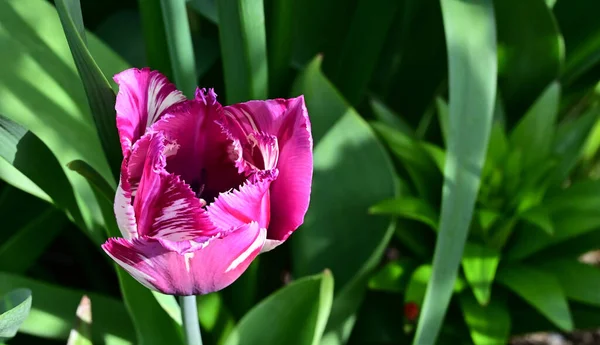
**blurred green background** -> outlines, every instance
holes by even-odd
[[[111,205],[121,156],[114,126],[114,74],[127,68],[151,66],[182,86],[214,87],[222,104],[305,94],[314,136],[314,176],[311,204],[304,225],[282,246],[259,257],[239,280],[223,291],[198,298],[204,343],[233,345],[450,344],[496,345],[522,342],[513,336],[545,331],[573,344],[584,344],[580,331],[600,328],[600,212],[600,83],[600,3],[596,0],[188,0],[55,0],[0,0],[0,285],[0,331],[12,306],[29,301],[31,309],[15,338],[0,332],[7,344],[92,344],[184,344],[176,299],[148,291],[113,264],[98,246],[109,236],[118,236]],[[91,324],[75,312],[84,293],[91,299]],[[8,293],[18,288],[29,288],[30,295]],[[80,337],[68,338],[73,329]]]

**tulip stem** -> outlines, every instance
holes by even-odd
[[[202,345],[202,342],[196,300],[196,296],[192,295],[193,296],[180,296],[179,298],[184,331],[185,337],[185,341],[187,345]]]

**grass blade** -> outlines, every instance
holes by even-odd
[[[264,10],[263,0],[217,0],[217,8],[219,23],[219,29],[225,81],[227,103],[230,104],[255,99],[266,99],[268,92],[268,72]]]
[[[478,1],[441,0],[449,62],[449,132],[446,162],[439,233],[434,254],[432,278],[428,286],[413,345],[430,345],[435,343],[448,307],[466,239],[479,187],[482,168],[488,143],[496,94],[496,76],[497,68],[495,24],[492,0]]]
[[[147,61],[149,67],[159,71],[171,80],[173,76],[173,72],[171,68],[171,61],[169,55],[164,53],[168,50],[167,36],[165,30],[165,25],[163,21],[162,14],[161,5],[159,0],[138,0],[140,14]]]

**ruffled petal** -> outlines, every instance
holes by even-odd
[[[120,180],[116,191],[114,203],[114,211],[117,223],[118,226],[124,238],[130,239],[138,236],[135,212],[132,203],[132,192],[127,169],[127,159],[124,159],[121,168]]]
[[[313,143],[310,123],[303,96],[291,99],[279,99],[264,101],[253,101],[224,107],[225,121],[225,127],[231,132],[234,137],[241,138],[242,146],[249,142],[247,138],[257,133],[272,135],[277,138],[278,151],[277,167],[279,174],[277,180],[272,183],[270,194],[271,198],[271,219],[267,236],[268,240],[284,241],[302,223],[309,204],[313,170]]]
[[[216,94],[211,90],[198,89],[195,100],[186,102],[172,109],[162,119],[152,126],[152,130],[163,132],[168,140],[172,141],[177,148],[176,153],[168,158],[166,170],[178,175],[205,199],[209,202],[220,193],[240,185],[244,179],[237,171],[231,156],[232,141],[228,139],[222,128],[217,122],[222,116],[222,107],[216,100]]]
[[[160,118],[168,108],[185,100],[185,96],[164,76],[157,71],[152,71],[148,68],[138,69],[132,68],[115,75],[113,79],[119,86],[119,91],[116,100],[117,123],[123,155],[127,157],[133,144],[143,135],[146,129]]]
[[[258,223],[254,222],[245,225],[221,237],[214,237],[201,243],[190,241],[184,243],[152,238],[141,238],[130,241],[120,238],[111,238],[102,246],[106,253],[143,285],[149,288],[166,294],[177,295],[202,295],[223,289],[235,281],[247,268],[252,261],[259,253],[264,243],[266,235],[266,230],[259,227]]]
[[[221,193],[215,201],[207,207],[207,211],[212,222],[218,227],[224,229],[232,229],[254,221],[258,223],[261,228],[267,228],[269,224],[271,216],[271,207],[269,195],[269,188],[273,180],[277,179],[277,171],[260,172],[260,176],[255,176],[242,185],[239,189],[224,193]]]
[[[189,240],[201,236],[210,236],[219,232],[219,231],[210,220],[207,213],[203,208],[205,204],[199,199],[195,195],[188,185],[181,181],[179,177],[165,171],[165,138],[161,132],[151,133],[145,158],[143,171],[133,203],[139,236],[147,236],[167,239],[173,241]]]

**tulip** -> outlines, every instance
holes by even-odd
[[[111,238],[102,246],[105,252],[144,286],[163,293],[182,296],[204,294],[222,289],[234,282],[247,268],[256,256],[281,244],[302,224],[309,202],[312,177],[312,139],[309,119],[303,97],[247,102],[224,107],[219,104],[214,90],[197,89],[194,99],[188,100],[161,73],[147,69],[127,69],[113,78],[120,87],[116,102],[117,125],[124,158],[113,209],[123,238]]]

